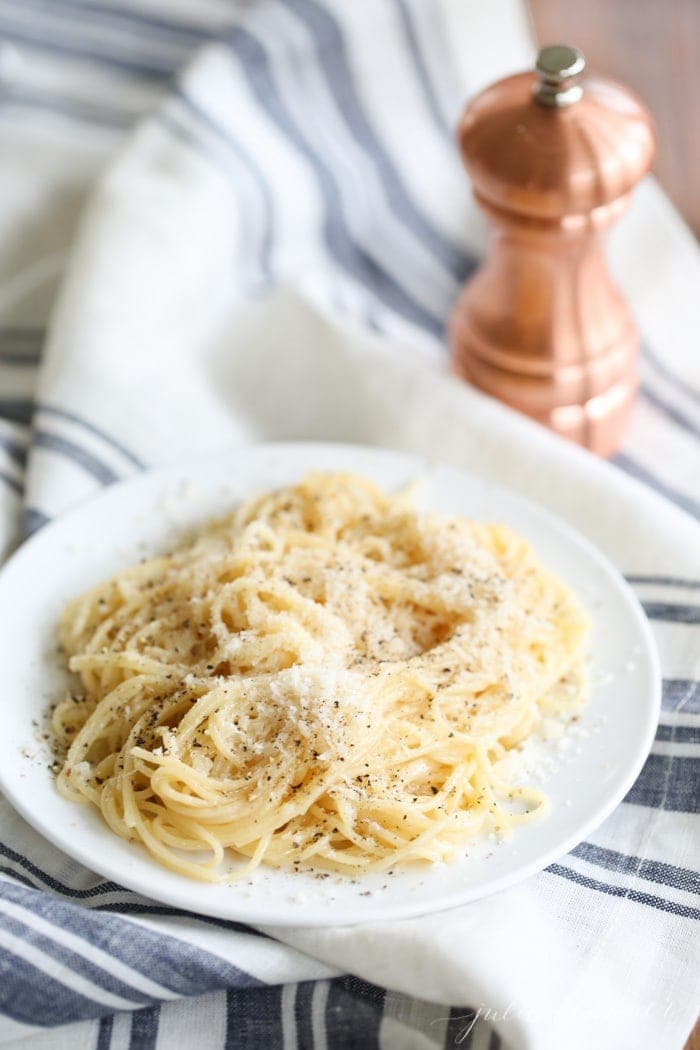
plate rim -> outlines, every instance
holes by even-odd
[[[256,904],[252,898],[232,896],[233,910],[222,911],[213,898],[210,906],[206,901],[187,902],[187,887],[208,885],[181,877],[182,889],[149,886],[149,878],[125,870],[118,857],[112,864],[108,854],[95,858],[79,840],[67,846],[66,838],[25,801],[20,781],[10,773],[11,767],[0,760],[0,789],[11,805],[33,829],[56,848],[92,872],[146,898],[192,913],[269,928],[323,928],[412,918],[435,914],[488,897],[532,877],[572,850],[606,820],[624,798],[636,780],[651,749],[661,709],[662,677],[658,647],[640,601],[620,570],[591,540],[565,519],[518,490],[431,456],[362,443],[305,440],[297,441],[253,442],[167,466],[159,466],[133,474],[80,501],[24,541],[0,568],[0,590],[4,585],[5,577],[30,557],[35,548],[49,541],[87,511],[118,498],[118,493],[148,478],[154,485],[194,474],[199,464],[210,470],[215,463],[229,463],[239,452],[281,454],[339,449],[344,454],[375,454],[392,457],[399,463],[448,470],[524,506],[575,546],[583,547],[587,555],[608,573],[633,609],[637,628],[645,643],[645,654],[650,660],[653,689],[647,720],[639,737],[634,759],[611,793],[574,831],[531,861],[514,866],[513,870],[487,882],[441,894],[436,904],[421,901],[401,903],[388,898],[380,916],[360,916],[361,903],[338,904],[331,921],[326,915],[295,917],[293,905],[270,917],[269,903]],[[162,868],[144,851],[156,875]],[[0,759],[5,746],[0,740]]]

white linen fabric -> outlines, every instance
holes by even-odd
[[[532,49],[521,7],[513,0],[375,0],[199,1],[0,0],[0,181],[0,537],[5,555],[27,534],[105,486],[144,468],[264,439],[354,440],[428,454],[519,489],[572,522],[614,561],[638,591],[657,636],[664,673],[663,713],[651,756],[625,802],[587,841],[539,875],[489,900],[411,921],[322,930],[252,929],[175,912],[107,882],[51,848],[0,799],[0,1043],[40,1047],[387,1048],[681,1048],[699,1002],[698,808],[700,756],[700,372],[696,344],[700,321],[700,260],[695,243],[651,179],[644,184],[610,244],[616,271],[643,329],[642,388],[622,454],[605,464],[448,376],[443,329],[454,296],[481,253],[483,234],[449,131],[465,98],[485,83],[531,63]]]

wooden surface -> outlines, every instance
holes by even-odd
[[[655,120],[658,142],[658,152],[654,169],[667,192],[696,233],[700,235],[700,0],[528,0],[537,39],[543,44],[566,43],[581,47],[592,70],[622,80],[640,95],[649,108]]]
[[[685,1050],[700,1050],[700,1023],[699,1021],[686,1045]]]
[[[565,43],[579,47],[585,53],[590,70],[622,80],[638,93],[650,110],[655,121],[658,144],[654,170],[669,195],[696,233],[700,235],[700,0],[528,0],[537,40],[542,44]],[[684,1050],[700,1050],[700,1025],[699,1021]]]

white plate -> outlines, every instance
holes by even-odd
[[[19,550],[0,574],[0,659],[4,680],[0,703],[0,786],[19,812],[50,841],[91,869],[146,896],[185,909],[224,918],[266,924],[327,925],[406,917],[444,909],[490,894],[528,876],[574,847],[614,809],[633,783],[651,746],[660,704],[660,673],[651,634],[641,607],[623,579],[598,551],[568,526],[520,496],[469,475],[415,458],[382,450],[327,444],[249,446],[210,462],[142,475],[111,489],[48,526]],[[231,885],[200,884],[161,868],[143,849],[113,836],[94,809],[68,802],[57,793],[33,720],[41,721],[51,700],[61,695],[66,681],[57,658],[54,632],[59,611],[68,599],[145,555],[166,547],[180,529],[228,509],[244,496],[293,482],[311,468],[357,470],[392,488],[423,475],[431,479],[425,502],[440,509],[479,519],[506,523],[531,540],[546,564],[575,589],[592,616],[592,694],[581,723],[583,730],[544,786],[554,805],[545,821],[519,828],[512,839],[450,865],[365,876],[356,881],[282,872],[262,867],[249,880]]]

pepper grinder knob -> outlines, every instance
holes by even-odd
[[[637,385],[638,334],[630,309],[608,273],[602,233],[625,211],[635,186],[650,167],[655,145],[650,117],[640,101],[622,85],[603,78],[584,77],[585,57],[576,48],[559,45],[540,50],[535,70],[511,76],[488,87],[468,103],[458,127],[458,142],[476,199],[489,220],[490,234],[486,258],[465,286],[453,309],[449,329],[454,371],[464,379],[569,438],[602,455],[612,454],[619,446]]]
[[[586,64],[584,55],[578,48],[563,45],[551,45],[543,48],[539,51],[536,64],[536,70],[539,80],[534,93],[536,100],[543,105],[559,107],[566,106],[580,100],[583,94],[583,89],[577,81],[579,76],[585,71]]]

